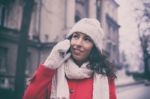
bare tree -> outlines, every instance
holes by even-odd
[[[150,73],[150,64],[148,62],[150,59],[150,51],[148,50],[150,46],[150,1],[148,0],[140,0],[141,7],[136,7],[135,10],[137,15],[136,18],[138,31],[139,35],[139,39],[141,43],[141,46],[143,53],[144,69],[144,75],[147,79],[149,77]]]

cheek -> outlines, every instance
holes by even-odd
[[[70,42],[71,46],[74,45],[75,41],[71,39]]]
[[[73,40],[70,40],[70,49],[72,53],[73,49],[73,48],[76,44],[74,43],[77,43]]]
[[[86,53],[89,55],[93,47],[93,45],[89,45],[91,46],[86,46],[85,49],[86,49]]]
[[[75,44],[77,40],[76,40],[72,37],[70,40],[71,45],[72,44]]]
[[[91,51],[94,45],[91,41],[90,43],[84,43],[84,46],[86,50]]]
[[[84,44],[84,55],[88,57],[93,47],[93,43],[87,43],[89,44]]]

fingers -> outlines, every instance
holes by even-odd
[[[71,53],[67,53],[63,59],[62,59],[58,65],[58,67],[62,65],[71,55]]]
[[[57,44],[56,44],[55,48],[60,51],[62,52],[66,52],[70,47],[70,40],[66,39],[67,40],[62,41]]]

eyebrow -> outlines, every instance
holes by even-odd
[[[72,34],[79,34],[79,32],[75,32]]]
[[[80,34],[80,33],[84,35],[86,37],[87,37],[92,41],[93,41],[91,37],[84,33],[80,32],[75,32],[72,34]]]
[[[92,38],[90,36],[86,35],[84,36],[90,38]]]

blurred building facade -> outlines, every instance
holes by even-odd
[[[120,64],[119,63],[119,43],[118,38],[119,40],[118,32],[119,26],[117,22],[118,18],[117,17],[117,13],[119,5],[114,1],[116,0],[35,0],[33,10],[29,33],[28,32],[29,37],[28,44],[28,52],[26,60],[27,64],[25,72],[27,76],[31,76],[35,70],[38,66],[38,64],[43,62],[48,55],[51,49],[55,43],[63,39],[70,29],[75,23],[76,22],[82,18],[88,17],[92,18],[96,18],[100,21],[105,33],[104,46],[105,50],[109,51],[110,59],[116,65]],[[4,87],[13,88],[16,67],[17,55],[18,42],[19,36],[19,32],[21,24],[23,7],[24,1],[22,0],[1,0],[0,3],[0,77],[0,87]]]

